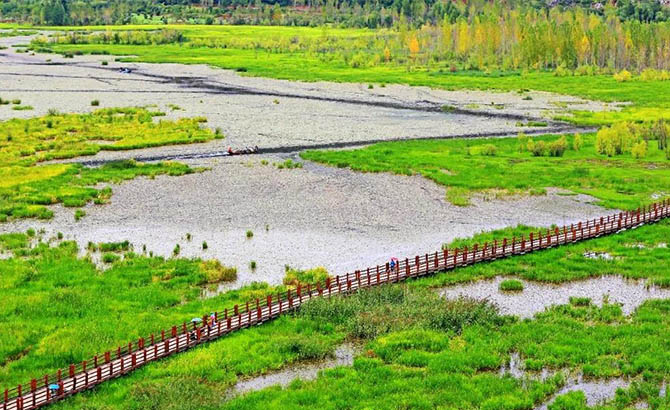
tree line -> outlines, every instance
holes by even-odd
[[[469,19],[485,13],[490,9],[526,11],[531,9],[548,16],[553,10],[583,9],[586,13],[604,17],[610,8],[620,21],[659,22],[670,20],[670,8],[663,5],[662,0],[551,0],[401,0],[0,0],[0,20],[49,25],[83,25],[163,23],[220,24],[255,24],[278,25],[315,26],[327,24],[349,27],[393,27],[401,21],[414,27],[430,24],[435,25],[446,20],[452,23],[460,19]]]

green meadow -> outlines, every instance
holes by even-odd
[[[154,177],[159,174],[178,175],[194,172],[190,167],[177,163],[140,164],[130,161],[110,163],[98,168],[83,167],[77,164],[54,163],[50,161],[93,155],[103,150],[126,150],[164,145],[205,142],[223,136],[201,126],[202,118],[181,119],[177,121],[155,120],[165,114],[141,108],[114,108],[99,110],[89,114],[61,114],[55,111],[46,116],[28,119],[16,119],[0,122],[0,222],[18,218],[33,218],[50,219],[54,213],[47,206],[60,203],[68,207],[80,207],[90,202],[102,204],[110,200],[111,188],[93,188],[99,183],[113,183],[141,176]]]
[[[593,133],[579,136],[580,142],[575,150],[575,136],[544,136],[531,138],[458,140],[390,142],[377,144],[361,149],[333,151],[307,151],[301,154],[302,158],[338,167],[345,167],[364,172],[391,172],[404,175],[421,175],[445,186],[447,200],[457,205],[468,205],[473,194],[480,194],[491,198],[504,197],[513,194],[543,194],[548,187],[557,187],[576,193],[584,193],[597,198],[599,204],[608,208],[633,209],[668,195],[667,188],[670,184],[670,163],[664,150],[659,150],[655,141],[649,141],[646,157],[639,159],[634,158],[629,153],[609,157],[596,151],[596,137]],[[550,146],[561,138],[566,142],[561,156],[550,156]],[[536,145],[541,143],[548,148],[538,156],[528,150],[528,142]]]

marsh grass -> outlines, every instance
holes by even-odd
[[[322,282],[329,277],[328,271],[323,267],[318,267],[306,270],[295,269],[287,266],[285,269],[285,275],[283,279],[283,284],[286,285],[296,287],[299,285],[313,284],[318,282]]]
[[[522,282],[518,280],[512,279],[508,279],[503,281],[502,281],[499,286],[500,290],[506,292],[520,292],[522,291],[524,287]]]
[[[438,274],[411,282],[411,286],[426,287],[440,287],[451,284],[500,276],[515,276],[525,280],[559,283],[574,280],[586,279],[606,275],[619,276],[631,279],[646,279],[649,284],[659,286],[670,283],[670,271],[661,267],[670,264],[670,248],[658,246],[670,238],[670,220],[665,220],[652,225],[647,225],[631,230],[570,245],[475,265],[467,268]],[[530,232],[546,231],[547,230],[522,226],[477,234],[472,238],[456,240],[442,247],[450,249],[466,246],[471,248],[474,243],[492,243],[494,239],[527,237]],[[613,255],[614,260],[584,258],[584,254],[595,250]]]
[[[61,114],[52,108],[46,117],[12,120],[0,122],[0,166],[0,222],[13,218],[49,218],[53,215],[46,205],[62,203],[66,206],[80,207],[91,201],[101,204],[107,202],[111,194],[111,189],[98,190],[90,187],[101,182],[118,182],[140,176],[152,177],[159,174],[182,175],[194,171],[187,166],[175,163],[139,164],[132,161],[123,161],[107,164],[98,168],[86,168],[76,164],[58,164],[40,165],[44,161],[92,155],[102,150],[121,150],[169,144],[203,142],[214,138],[213,132],[200,128],[201,118],[154,122],[154,118],[163,113],[156,113],[141,108],[103,109],[90,114]],[[110,144],[97,144],[96,141],[106,141]]]
[[[0,385],[7,386],[26,381],[38,374],[53,373],[57,368],[86,359],[103,349],[112,347],[166,328],[185,319],[265,295],[275,290],[264,284],[256,284],[206,300],[201,299],[201,287],[209,283],[233,279],[236,269],[223,266],[219,262],[194,259],[148,257],[127,252],[122,260],[119,253],[103,253],[103,261],[108,265],[104,272],[98,270],[90,258],[77,256],[79,251],[75,242],[44,243],[23,233],[18,234],[0,234],[0,249],[15,255],[8,259],[0,259],[0,312],[5,330],[0,336]]]
[[[597,197],[600,205],[611,208],[632,209],[657,200],[658,193],[666,192],[670,182],[670,165],[665,158],[665,152],[650,143],[645,159],[635,159],[628,155],[609,157],[596,152],[595,135],[586,134],[579,137],[579,151],[566,148],[574,146],[574,137],[562,137],[550,135],[532,138],[500,139],[390,142],[377,144],[361,149],[333,151],[306,151],[301,154],[301,158],[340,167],[349,167],[354,170],[365,172],[390,172],[402,175],[413,175],[418,174],[447,187],[446,198],[450,203],[461,206],[468,205],[473,194],[494,191],[503,191],[521,193],[543,192],[547,187],[556,187]],[[532,142],[534,148],[542,144],[544,152],[536,157],[524,147]],[[556,156],[549,157],[550,146]]]

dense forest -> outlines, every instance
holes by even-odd
[[[426,23],[436,24],[446,21],[452,23],[462,18],[473,18],[489,7],[526,10],[531,9],[547,14],[554,9],[582,8],[592,14],[603,15],[610,9],[621,21],[634,20],[645,22],[670,21],[670,0],[512,0],[501,1],[481,0],[0,0],[0,21],[53,25],[133,24],[154,23],[230,24],[258,24],[269,25],[314,26],[328,24],[346,27],[392,27],[400,21],[418,27]]]

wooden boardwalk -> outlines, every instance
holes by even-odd
[[[0,410],[12,410],[33,409],[47,405],[133,371],[146,364],[222,337],[238,330],[257,325],[294,310],[310,299],[354,292],[364,288],[402,281],[460,267],[559,246],[615,233],[670,217],[670,199],[645,208],[600,218],[519,238],[503,238],[492,242],[459,249],[446,249],[433,253],[400,260],[393,268],[389,263],[327,279],[323,282],[268,296],[263,302],[257,299],[204,317],[202,323],[185,323],[132,342],[95,356],[89,360],[74,364],[54,375],[47,375],[11,389],[4,390],[4,397],[0,397]]]

